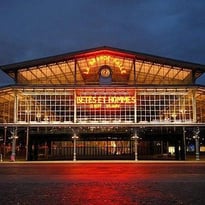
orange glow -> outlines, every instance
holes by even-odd
[[[100,96],[104,97],[113,96],[132,96],[130,97],[135,96],[135,89],[116,88],[107,88],[109,87],[103,88],[96,87],[94,88],[76,89],[76,95],[79,96],[83,97],[84,96],[90,96],[95,97]]]
[[[126,70],[123,65],[123,60],[109,55],[101,55],[97,56],[89,58],[88,63],[88,65],[92,67],[93,66],[95,66],[100,64],[104,65],[102,64],[113,65],[120,69],[121,74],[126,74]],[[86,72],[88,75],[89,71],[88,70],[88,73]]]
[[[116,51],[108,49],[102,49],[98,50],[89,52],[82,53],[75,56],[75,57],[79,58],[99,55],[113,55],[121,57],[125,58],[123,57],[130,58],[134,58],[135,56],[136,55],[125,52]]]

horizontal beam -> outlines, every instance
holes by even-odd
[[[156,124],[152,123],[0,123],[0,127],[66,127],[71,127],[75,128],[82,127],[121,127],[134,127],[138,128],[155,127],[205,127],[205,123],[154,123]]]

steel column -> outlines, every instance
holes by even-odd
[[[17,129],[16,127],[12,133],[12,150],[11,157],[11,161],[15,161],[16,159],[16,139],[18,138],[17,133]]]
[[[136,133],[135,132],[134,136],[131,137],[132,140],[134,140],[134,149],[135,157],[135,161],[138,161],[138,137]]]
[[[4,127],[4,159],[6,155],[6,143],[7,131],[7,127]]]
[[[73,161],[76,161],[76,142],[78,138],[78,137],[75,133],[72,138],[73,140]]]
[[[29,139],[29,127],[27,127],[26,132],[26,160],[28,160],[28,153]]]

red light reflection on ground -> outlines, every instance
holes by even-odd
[[[82,165],[74,164],[71,169],[67,170],[69,174],[64,178],[67,182],[71,182],[64,190],[62,194],[62,199],[68,198],[65,196],[69,196],[69,199],[76,204],[95,204],[99,205],[103,204],[112,205],[121,204],[119,205],[127,204],[125,205],[140,204],[157,204],[158,202],[163,200],[163,203],[166,204],[166,200],[168,200],[168,195],[164,194],[157,189],[156,184],[153,186],[147,185],[143,182],[147,180],[151,177],[147,171],[144,167],[138,168],[138,170],[133,171],[133,167],[126,164],[114,164],[111,166],[106,166],[106,164],[87,164],[82,170]],[[72,180],[70,177],[72,174]]]
[[[68,163],[20,164],[2,164],[0,171],[0,183],[1,187],[0,192],[0,200],[1,204],[17,204],[42,205],[46,204],[53,205],[62,205],[66,204],[77,205],[137,205],[177,205],[184,204],[189,205],[194,204],[198,205],[205,204],[204,192],[205,186],[204,163],[197,164],[199,162],[193,164],[185,163],[125,163],[78,163]]]

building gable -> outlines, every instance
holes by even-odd
[[[101,70],[103,66],[107,66],[111,75],[110,78],[109,84],[113,85],[120,84],[126,85],[145,84],[157,85],[172,84],[189,84],[194,82],[196,78],[203,74],[205,70],[205,66],[164,58],[119,49],[107,47],[99,47],[101,48],[90,49],[83,51],[69,53],[62,55],[14,64],[0,67],[1,69],[14,79],[18,84],[55,85],[97,85],[101,83]]]

